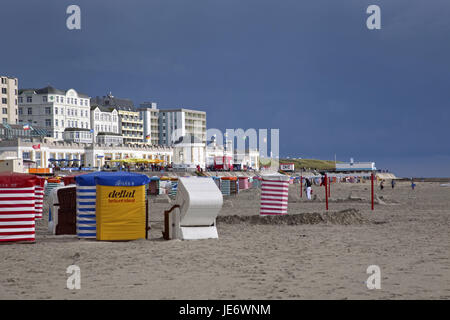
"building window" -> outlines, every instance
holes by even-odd
[[[43,96],[43,102],[47,102],[48,101],[48,97],[47,96]]]
[[[19,115],[23,115],[23,108],[18,108]]]
[[[61,100],[59,101],[62,103],[64,103],[64,97],[60,97]]]
[[[19,97],[19,103],[23,103],[23,97]]]
[[[29,96],[27,98],[27,103],[31,103],[32,102],[32,98],[33,97]]]
[[[58,119],[55,119],[55,126],[58,127]]]
[[[2,104],[7,104],[7,98],[2,98]]]
[[[64,120],[61,120],[61,126],[64,127]]]
[[[7,89],[6,88],[2,88],[2,94],[7,94]]]
[[[51,119],[46,119],[45,122],[46,127],[50,127],[51,125]]]
[[[7,118],[4,118],[2,119],[3,121],[2,120],[3,124],[7,124],[8,123]]]
[[[28,115],[32,115],[32,108],[27,108],[27,113]]]
[[[2,114],[8,114],[8,109],[6,108],[2,108]]]
[[[58,109],[59,108],[55,107],[55,115],[58,115]]]
[[[51,114],[51,108],[49,107],[45,107],[45,114],[47,115]]]

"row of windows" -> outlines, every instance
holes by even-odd
[[[89,99],[85,99],[69,98],[71,97],[65,98],[61,96],[56,96],[56,99],[55,97],[57,103],[63,103],[66,101],[67,104],[77,105],[84,106],[89,106]],[[26,98],[26,102],[28,103],[32,103],[33,101],[33,97],[31,96],[27,96]],[[46,96],[42,96],[42,102],[48,102],[48,97]],[[23,97],[19,97],[19,103],[23,103]],[[50,100],[52,101],[54,96],[50,96]]]
[[[77,109],[73,109],[67,108],[67,116],[78,116],[78,111]],[[62,107],[59,108],[57,107],[54,108],[55,115],[64,115],[64,108]],[[86,110],[80,110],[80,116],[83,117],[89,117],[89,112]],[[45,114],[48,115],[52,114],[52,112],[51,107],[45,107]],[[29,107],[28,109],[27,107],[27,114],[32,116],[33,112],[33,108]],[[23,108],[19,106],[19,115],[23,115]]]
[[[74,121],[68,120],[67,123],[67,127],[72,128],[78,128],[78,121]],[[88,122],[84,122],[80,121],[80,127],[84,129],[89,129],[89,125]],[[59,123],[64,129],[64,120],[58,121],[58,119],[55,119],[55,127],[59,127]],[[45,126],[47,127],[51,127],[52,125],[52,120],[50,119],[46,119],[45,122]],[[30,124],[31,123],[31,119],[29,119]]]
[[[96,125],[95,128],[96,132],[110,132],[117,133],[117,126],[103,125]]]
[[[135,116],[121,115],[121,119],[123,120],[138,121],[140,120],[139,116]]]
[[[107,121],[111,122],[111,118],[113,122],[117,122],[117,116],[103,113],[101,114],[100,114],[96,112],[94,116],[96,121]]]

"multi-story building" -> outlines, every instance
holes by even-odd
[[[0,76],[0,97],[1,119],[1,123],[18,124],[18,79],[4,76]]]
[[[117,109],[119,120],[119,132],[123,137],[123,144],[143,144],[144,139],[143,132],[143,121],[140,117],[139,111],[136,110],[132,101],[128,99],[117,98],[113,96],[110,92],[107,96],[92,98],[91,101],[92,104],[96,104],[105,107],[112,107]]]
[[[24,125],[44,127],[51,132],[53,138],[60,140],[64,140],[64,133],[66,128],[80,128],[79,134],[84,134],[85,129],[90,129],[90,100],[87,95],[79,93],[73,89],[65,91],[50,86],[40,89],[19,89],[19,106],[18,111],[20,124]],[[77,132],[75,130],[70,132]]]
[[[175,109],[159,110],[159,143],[162,145],[173,146],[178,141],[183,138],[185,144],[187,140],[183,137],[191,136],[197,143],[203,143],[206,147],[206,112],[181,108],[179,109]]]
[[[159,145],[159,111],[157,108],[157,104],[153,102],[145,102],[140,105],[139,111],[140,115],[140,118],[143,122],[143,132],[144,142],[154,145]]]
[[[95,142],[101,144],[114,145],[123,144],[123,136],[118,132],[120,131],[119,124],[119,115],[117,110],[113,107],[107,107],[95,105],[91,105],[91,127],[94,131],[94,136]]]

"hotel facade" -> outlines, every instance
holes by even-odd
[[[70,131],[76,134],[77,130],[72,130],[79,128],[83,130],[78,131],[78,135],[86,135],[86,129],[89,134],[90,124],[90,100],[88,96],[77,92],[74,88],[66,91],[58,89],[49,86],[41,89],[19,89],[19,96],[18,119],[19,124],[46,128],[55,140],[63,140],[64,138],[66,129],[70,128]]]

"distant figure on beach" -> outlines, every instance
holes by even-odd
[[[383,190],[384,188],[384,181],[383,179],[380,183],[380,189]]]
[[[309,200],[311,200],[311,196],[312,184],[309,178],[306,178],[305,182],[307,198]]]
[[[392,189],[394,189],[395,185],[395,180],[393,179],[392,178],[391,183]]]
[[[416,185],[413,180],[412,178],[411,181],[411,186],[412,190],[414,190]]]

